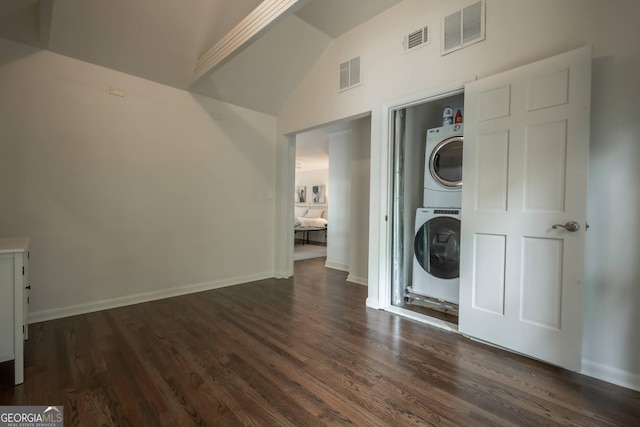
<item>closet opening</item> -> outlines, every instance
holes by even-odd
[[[420,103],[391,110],[390,129],[391,191],[390,195],[391,277],[391,306],[397,308],[403,314],[416,314],[443,322],[455,330],[458,323],[460,244],[462,174],[462,155],[464,116],[464,94],[462,89]],[[456,114],[458,123],[453,123]]]

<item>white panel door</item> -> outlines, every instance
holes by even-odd
[[[459,331],[465,334],[573,370],[580,370],[582,328],[583,286],[590,101],[591,50],[585,47],[468,84],[465,89],[465,115],[461,244],[460,297]],[[564,224],[575,220],[581,228],[572,232],[553,224]]]

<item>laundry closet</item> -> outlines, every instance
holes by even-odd
[[[381,189],[387,209],[380,228],[385,250],[379,254],[382,284],[379,294],[385,309],[572,370],[580,370],[581,354],[587,179],[589,140],[591,47],[586,46],[480,79],[448,85],[385,105],[388,126],[383,125],[389,147],[383,158],[385,182]],[[465,109],[460,129],[442,127],[442,112],[446,106]],[[457,164],[453,155],[457,150],[443,151],[461,130],[464,138],[450,147],[463,147],[463,157]],[[456,166],[462,166],[462,183],[456,183]]]
[[[395,111],[393,127],[393,212],[391,219],[394,238],[393,246],[392,305],[454,324],[458,323],[460,255],[460,237],[462,186],[462,157],[464,118],[464,94],[462,92]]]

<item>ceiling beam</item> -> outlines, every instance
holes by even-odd
[[[198,59],[191,80],[192,84],[203,76],[226,62],[239,53],[275,24],[294,13],[311,0],[265,0],[248,15],[218,42]]]

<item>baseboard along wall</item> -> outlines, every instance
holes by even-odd
[[[136,294],[63,307],[45,310],[29,313],[28,318],[29,324],[89,313],[104,310],[169,298],[193,293],[222,288],[274,277],[274,272],[265,273],[201,283]]]

